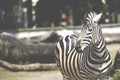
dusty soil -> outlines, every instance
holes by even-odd
[[[14,72],[8,71],[2,68],[0,68],[0,80],[62,80],[62,76],[58,70],[50,71],[43,71],[29,72],[23,72],[25,71],[18,72]]]

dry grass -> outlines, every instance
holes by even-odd
[[[107,48],[111,55],[112,60],[114,61],[114,58],[118,49],[120,49],[120,43],[115,43],[117,44],[109,44],[108,43]]]
[[[22,71],[20,72],[13,72],[6,70],[2,68],[0,68],[0,80],[62,80],[62,76],[58,70],[50,71],[43,71],[29,72]],[[114,57],[115,55],[117,50],[120,49],[120,44],[110,44],[108,45],[107,46],[107,47],[110,52],[112,58],[114,61]],[[110,79],[112,80],[112,78]]]

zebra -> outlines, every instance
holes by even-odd
[[[97,14],[96,12],[92,11],[91,11],[84,15],[83,25],[81,29],[81,33],[78,37],[74,35],[68,35],[65,37],[59,40],[56,45],[55,52],[55,59],[58,67],[63,77],[63,80],[109,80],[109,71],[111,70],[112,62],[111,57],[107,48],[106,47],[105,41],[104,39],[100,25],[98,22],[102,15],[102,13]]]

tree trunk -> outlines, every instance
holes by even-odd
[[[54,55],[55,43],[46,43],[48,44],[44,43],[34,44],[28,43],[24,43],[21,41],[13,37],[5,35],[0,35],[0,59],[7,61],[11,63],[17,63],[22,62],[24,63],[28,62],[33,63],[37,62],[44,63],[53,63],[55,62],[54,57]]]
[[[38,70],[50,70],[57,69],[57,65],[55,63],[53,64],[40,64],[36,63],[34,64],[22,65],[12,64],[7,62],[3,60],[0,60],[0,66],[1,66],[12,71],[31,71],[35,70],[33,71]]]

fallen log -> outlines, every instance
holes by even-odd
[[[120,34],[110,34],[107,33],[103,34],[106,42],[107,44],[114,43],[120,43]]]
[[[29,43],[28,42],[36,44],[38,44],[42,42],[47,43],[55,43],[59,41],[61,37],[61,36],[57,34],[57,33],[53,31],[53,32],[43,35],[31,37],[27,38],[28,37],[20,39],[21,41],[25,42]]]
[[[15,63],[24,62],[22,63],[28,62],[33,63],[37,62],[44,63],[53,63],[55,62],[54,55],[55,43],[49,43],[45,44],[47,43],[32,44],[26,42],[26,43],[23,42],[13,37],[6,35],[0,35],[0,59],[7,61],[11,63]]]
[[[57,69],[57,65],[55,63],[51,64],[53,63],[49,64],[41,64],[37,63],[24,65],[20,65],[8,63],[7,61],[1,60],[0,61],[0,66],[2,66],[2,67],[12,71],[30,71],[43,70],[52,70]]]

